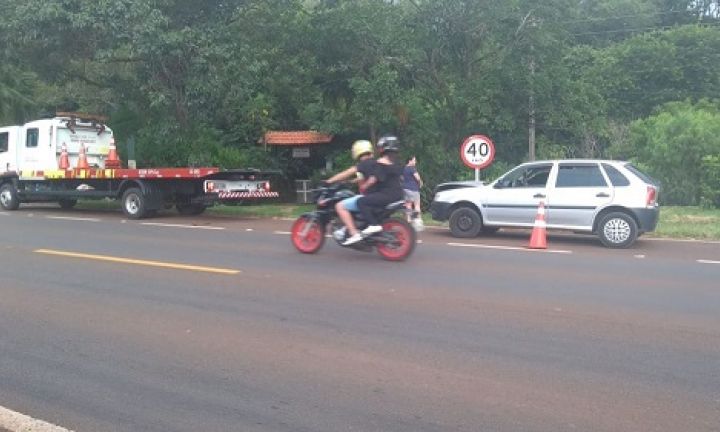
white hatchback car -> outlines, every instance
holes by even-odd
[[[521,164],[488,185],[471,182],[444,183],[438,186],[430,209],[433,219],[441,221],[448,220],[452,234],[457,237],[476,237],[481,231],[493,232],[502,227],[533,227],[540,202],[544,203],[547,228],[596,234],[605,246],[615,248],[626,248],[633,244],[640,234],[653,231],[656,227],[659,215],[658,196],[659,184],[628,162],[605,160],[578,160],[563,160],[538,161]]]

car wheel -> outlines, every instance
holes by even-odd
[[[453,236],[463,238],[469,238],[476,237],[482,229],[482,220],[477,211],[468,207],[461,207],[454,210],[451,214],[449,220],[449,226]]]
[[[637,224],[631,216],[625,213],[619,212],[612,212],[605,215],[598,226],[598,237],[605,246],[611,248],[627,248],[634,243],[638,236],[638,229]]]

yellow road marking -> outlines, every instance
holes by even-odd
[[[226,274],[230,275],[241,273],[239,270],[190,265],[166,262],[133,259],[109,256],[79,253],[45,249],[38,249],[33,252],[43,254],[70,257],[112,262],[158,267],[203,272]]]

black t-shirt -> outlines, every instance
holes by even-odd
[[[357,164],[356,168],[359,175],[363,180],[366,180],[373,176],[375,172],[377,163],[374,159],[365,159]],[[361,192],[364,194],[370,193],[377,189],[375,184],[370,189]]]
[[[372,173],[377,179],[377,183],[368,191],[366,191],[366,195],[371,193],[383,195],[389,203],[390,202],[403,199],[403,192],[401,180],[403,171],[403,167],[398,164],[383,164],[375,161],[374,167]]]

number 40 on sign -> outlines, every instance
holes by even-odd
[[[475,180],[479,181],[479,170],[489,166],[493,161],[495,154],[495,150],[493,142],[487,136],[481,135],[472,135],[464,140],[460,147],[460,155],[464,164],[470,168],[475,169]]]

